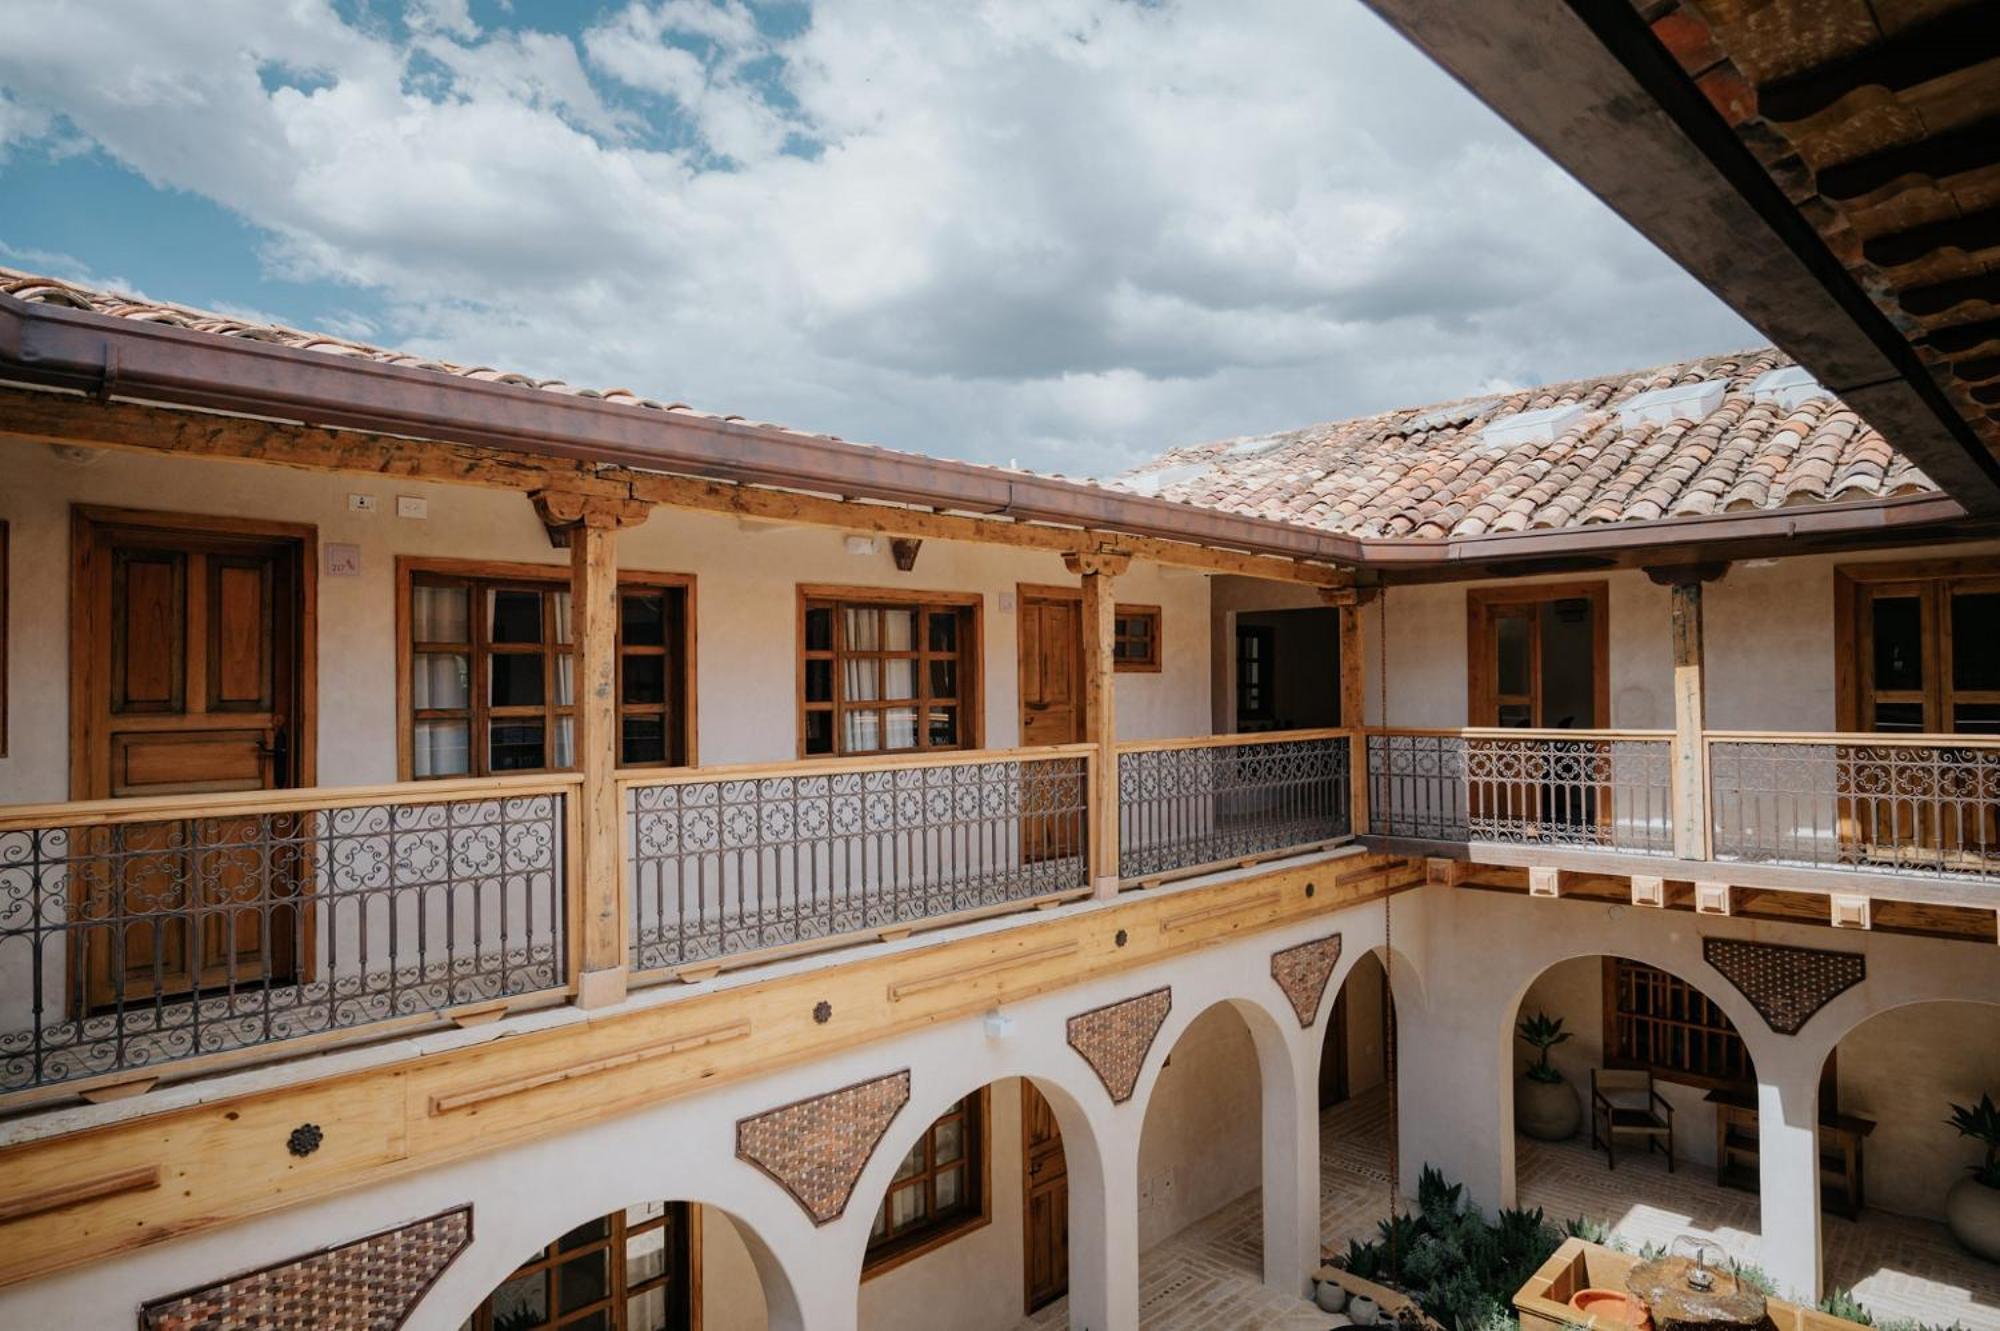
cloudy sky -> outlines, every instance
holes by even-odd
[[[1083,474],[1110,474],[1166,447],[1740,347],[1758,336],[1353,0],[672,0],[594,4],[549,0],[5,0],[7,37],[0,45],[0,262],[479,363],[611,387],[924,452]]]

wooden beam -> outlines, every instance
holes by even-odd
[[[725,990],[693,993],[463,1047],[239,1094],[0,1149],[0,1218],[0,1264],[0,1287],[534,1140],[953,1020],[1198,951],[1243,934],[1291,927],[1422,883],[1423,865],[1400,857],[1356,855],[1335,864],[1315,863],[1164,895],[1128,895],[1098,910],[1032,916],[1013,927],[756,979]],[[309,1158],[292,1158],[282,1147],[288,1133],[303,1120],[326,1125],[326,1143]],[[889,998],[888,987],[943,974],[977,978]],[[1059,946],[1033,962],[985,972],[989,963]],[[140,1189],[79,1199],[108,1180]],[[160,1185],[145,1189],[138,1171],[158,1167]],[[722,1038],[739,1022],[755,1030],[752,1038]],[[1219,906],[1227,912],[1191,922],[1185,915]],[[835,1015],[823,1025],[812,1014],[823,1000]],[[42,1209],[52,1199],[73,1199],[54,1211]]]
[[[19,389],[0,389],[0,438],[38,443],[61,442],[125,451],[276,465],[311,470],[530,491],[567,491],[780,523],[822,526],[894,537],[998,544],[1062,554],[1091,553],[1114,547],[1146,561],[1214,573],[1333,587],[1351,585],[1352,571],[1325,564],[1139,535],[974,516],[761,487],[451,443],[307,426]]]
[[[1115,897],[1119,889],[1119,821],[1115,656],[1116,624],[1115,579],[1129,568],[1130,556],[1120,553],[1066,556],[1065,565],[1082,579],[1081,615],[1085,716],[1085,742],[1096,746],[1093,754],[1088,843],[1093,891],[1100,898]]]
[[[1709,859],[1710,824],[1707,758],[1705,739],[1705,693],[1703,671],[1702,582],[1698,579],[1674,582],[1671,591],[1675,732],[1672,744],[1672,795],[1674,803],[1674,849],[1676,857],[1685,860]]]

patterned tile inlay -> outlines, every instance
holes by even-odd
[[[1271,959],[1271,974],[1289,1001],[1303,1029],[1311,1026],[1327,985],[1341,955],[1342,936],[1336,933],[1325,938],[1311,941],[1274,953]]]
[[[857,1180],[884,1133],[910,1098],[911,1074],[906,1070],[773,1109],[737,1122],[737,1156],[766,1173],[800,1204],[817,1226],[826,1224],[842,1216]]]
[[[1087,1061],[1117,1104],[1130,1099],[1145,1058],[1171,1008],[1171,989],[1166,987],[1069,1017],[1067,1025],[1068,1043]]]
[[[1709,937],[1704,939],[1704,959],[1742,992],[1775,1033],[1796,1034],[1816,1012],[1841,993],[1866,978],[1865,957],[1858,954]]]
[[[145,1305],[139,1313],[139,1331],[393,1331],[403,1325],[418,1302],[472,1239],[472,1211],[466,1206],[296,1260]]]

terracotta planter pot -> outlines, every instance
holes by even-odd
[[[1628,1292],[1618,1290],[1587,1288],[1576,1293],[1569,1301],[1570,1307],[1577,1311],[1585,1324],[1609,1327],[1627,1327],[1634,1331],[1653,1331],[1653,1324],[1645,1304]]]
[[[1567,1082],[1542,1082],[1524,1074],[1516,1081],[1515,1100],[1515,1124],[1518,1131],[1536,1140],[1563,1141],[1573,1137],[1580,1128],[1582,1113],[1580,1100],[1574,1088]]]
[[[2000,1188],[1989,1187],[1969,1176],[1958,1181],[1947,1193],[1945,1211],[1947,1226],[1958,1242],[1970,1251],[1989,1261],[2000,1262]]]

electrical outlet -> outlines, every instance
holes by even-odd
[[[398,518],[413,519],[425,519],[428,515],[428,504],[425,498],[413,496],[397,496],[396,509]]]
[[[351,493],[347,497],[349,511],[370,514],[376,513],[378,507],[378,502],[375,496],[369,494]]]

